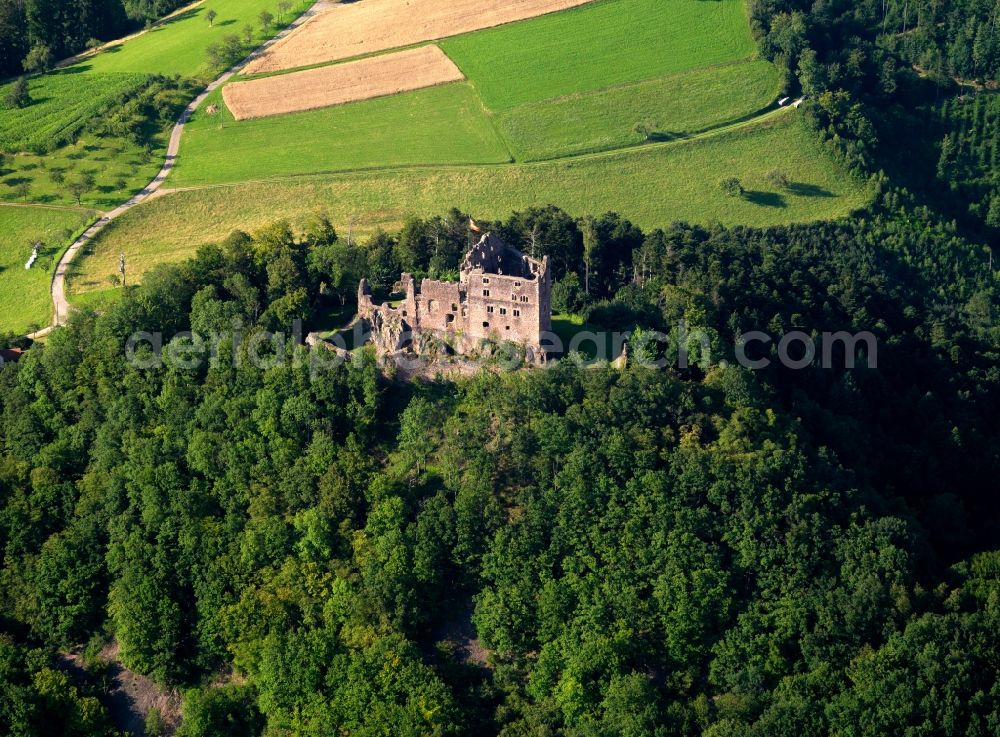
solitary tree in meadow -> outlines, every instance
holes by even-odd
[[[82,197],[88,190],[80,180],[73,180],[68,185],[68,190],[70,194],[74,199],[79,207]]]
[[[214,21],[217,17],[217,12],[213,9],[209,9],[206,13],[206,19],[209,23],[210,27],[214,27]]]
[[[27,201],[32,189],[31,183],[27,181],[21,181],[15,186],[14,190],[18,198]]]
[[[254,30],[252,25],[248,23],[244,25],[243,30],[243,39],[247,45],[252,45],[254,38]]]
[[[283,20],[286,14],[291,8],[291,3],[287,0],[281,0],[277,5],[278,10],[278,14],[279,20]]]
[[[5,101],[7,108],[18,109],[25,108],[31,104],[31,99],[27,80],[21,76],[12,86],[6,96]]]
[[[742,197],[745,192],[743,185],[737,177],[727,177],[720,181],[720,187],[729,197]]]
[[[768,172],[767,177],[768,181],[774,186],[783,189],[787,188],[790,184],[790,179],[783,171],[775,169]]]
[[[269,12],[265,10],[260,13],[258,17],[260,23],[263,31],[266,33],[270,28],[274,20],[274,16]]]

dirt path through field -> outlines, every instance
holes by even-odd
[[[275,44],[257,60],[247,65],[244,72],[250,74],[279,71],[330,62],[434,40],[530,18],[581,5],[593,0],[508,0],[504,3],[493,0],[364,0],[360,2],[339,4],[318,15],[280,43]]]

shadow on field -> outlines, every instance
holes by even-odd
[[[48,74],[59,75],[75,75],[84,73],[90,70],[91,66],[88,64],[80,64],[72,66],[49,71]],[[107,49],[104,53],[112,53],[112,49]],[[119,47],[113,47],[117,49]]]
[[[651,142],[666,142],[688,138],[689,134],[681,132],[665,131],[657,131],[647,134],[647,140]]]
[[[198,7],[186,11],[157,22],[151,30],[156,31],[166,28],[173,24],[186,19],[192,18],[200,14],[206,9],[202,7]]]
[[[787,203],[784,197],[780,193],[761,191],[745,191],[744,198],[751,203],[763,206],[778,208],[787,208]]]
[[[787,185],[787,190],[792,194],[804,197],[822,197],[826,198],[835,197],[833,193],[817,185],[797,182],[792,182]]]

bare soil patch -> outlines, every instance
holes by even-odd
[[[244,73],[251,74],[276,71],[330,62],[442,38],[525,19],[585,4],[592,0],[509,0],[500,4],[494,0],[364,0],[359,2],[338,5],[314,17],[245,67]]]
[[[165,690],[153,681],[122,666],[118,658],[119,647],[117,642],[112,642],[99,652],[98,659],[107,667],[111,682],[111,688],[101,700],[107,709],[115,727],[126,734],[141,737],[145,734],[145,718],[152,708],[158,709],[163,720],[164,736],[169,737],[175,733],[181,721],[181,695],[175,690]],[[65,668],[76,678],[82,680],[89,677],[79,653],[65,653],[61,657]]]
[[[223,89],[223,97],[227,106],[238,121],[326,107],[414,90],[464,79],[462,72],[438,47],[433,45],[321,68],[230,84]]]

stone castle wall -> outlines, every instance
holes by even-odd
[[[404,331],[418,335],[428,333],[447,341],[459,354],[473,351],[483,340],[508,341],[525,346],[531,361],[544,360],[540,335],[551,329],[551,277],[547,256],[541,260],[533,259],[508,246],[496,236],[486,234],[465,258],[458,283],[423,279],[418,287],[413,275],[403,273],[400,283],[405,296],[398,307],[374,304],[366,280],[359,287],[359,316],[375,324],[393,326],[393,333],[399,332],[400,323]],[[410,346],[415,347],[421,342],[415,339]],[[386,343],[384,336],[375,343]]]

